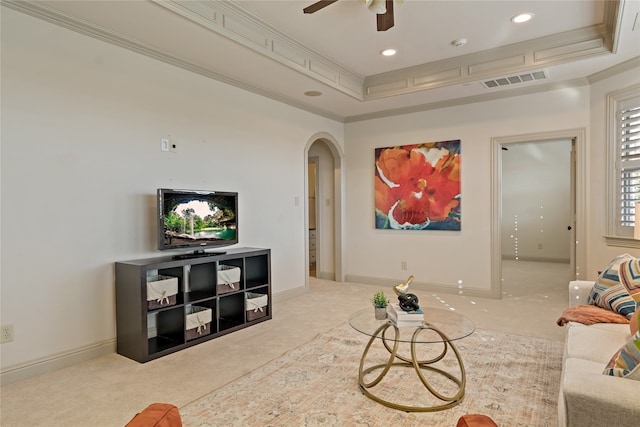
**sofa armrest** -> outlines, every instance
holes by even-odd
[[[596,427],[627,426],[636,425],[640,416],[640,407],[637,400],[640,390],[640,382],[635,380],[608,376],[599,374],[573,374],[564,378],[563,383],[564,402],[566,409],[566,426],[571,427],[581,427],[585,426]]]
[[[593,281],[577,280],[569,282],[569,307],[574,306],[582,304],[587,304],[587,300],[594,283]]]

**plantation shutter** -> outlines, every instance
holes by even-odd
[[[616,115],[616,128],[619,168],[619,206],[618,225],[624,227],[634,227],[636,214],[635,204],[640,201],[640,96],[633,97],[618,102],[618,111]]]

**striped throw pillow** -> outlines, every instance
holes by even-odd
[[[634,336],[614,355],[607,365],[602,374],[606,375],[626,378],[640,381],[640,332],[636,332]]]
[[[598,277],[587,299],[587,303],[593,305],[621,314],[630,319],[635,310],[636,303],[630,295],[620,280],[619,273],[620,268],[623,263],[636,259],[627,253],[616,257]]]
[[[620,281],[626,289],[630,296],[635,301],[637,306],[640,305],[640,259],[634,258],[624,262],[620,265],[619,272]]]

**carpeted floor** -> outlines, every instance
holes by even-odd
[[[367,341],[365,336],[355,331],[347,324],[343,324],[205,396],[180,408],[184,426],[372,426],[454,426],[461,415],[468,413],[483,413],[493,418],[500,427],[519,426],[557,426],[557,395],[559,388],[562,351],[562,342],[478,329],[471,336],[455,342],[466,368],[467,378],[466,394],[461,404],[449,410],[427,413],[408,413],[388,408],[372,401],[360,392],[357,383],[357,374],[361,356]],[[426,403],[427,392],[407,367],[390,372],[379,386],[384,388],[378,392],[389,399],[411,404]],[[451,385],[440,377],[424,374],[446,395],[454,394]],[[379,364],[387,353],[371,350],[367,359]],[[457,370],[456,364],[446,358],[441,362],[450,370]]]

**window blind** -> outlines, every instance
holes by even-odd
[[[619,181],[619,225],[623,227],[631,227],[635,226],[636,202],[640,202],[640,96],[635,96],[619,102],[616,124],[617,143],[618,147]]]

